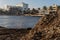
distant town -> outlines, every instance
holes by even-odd
[[[20,4],[18,4],[14,6],[8,5],[6,5],[2,8],[0,8],[0,15],[10,15],[15,16],[13,15],[20,16],[22,15],[27,16],[44,16],[45,14],[49,14],[49,11],[54,10],[52,11],[56,11],[58,7],[59,10],[60,8],[60,6],[55,4],[52,5],[48,7],[47,6],[43,6],[43,8],[36,8],[38,9],[32,8],[33,9],[28,8],[28,4],[27,4],[23,2]]]

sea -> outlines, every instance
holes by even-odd
[[[41,17],[37,16],[0,16],[0,26],[7,28],[18,28],[16,29],[25,28],[33,28],[35,25],[36,23],[37,25],[38,21]]]

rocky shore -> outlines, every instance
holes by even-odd
[[[41,18],[40,19],[33,29],[25,29],[21,30],[23,29],[17,29],[19,30],[15,29],[4,29],[6,28],[0,29],[0,40],[60,40],[60,10],[58,10],[58,12],[53,13],[55,12],[53,12],[47,15],[45,15]]]
[[[49,14],[42,17],[38,22],[33,29],[31,29],[29,33],[24,36],[21,36],[23,37],[19,40],[60,40],[60,10],[57,11],[59,12],[53,12]]]
[[[0,40],[20,40],[21,37],[28,33],[31,29],[32,28],[24,29],[9,29],[0,27]]]

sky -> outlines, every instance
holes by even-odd
[[[21,3],[22,1],[28,4],[29,4],[29,8],[39,8],[45,6],[49,6],[55,4],[60,5],[60,0],[0,0],[0,7],[4,6],[5,5],[15,5]]]

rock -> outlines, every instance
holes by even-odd
[[[31,29],[31,31],[20,39],[23,40],[60,40],[60,11],[59,9],[57,13],[51,13],[47,15],[46,15],[41,18],[40,19],[33,29]]]

